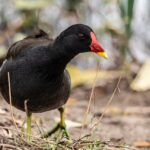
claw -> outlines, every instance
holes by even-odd
[[[60,113],[60,122],[51,130],[47,132],[47,133],[42,136],[42,138],[47,138],[56,132],[60,130],[62,133],[62,137],[64,137],[64,136],[68,138],[69,140],[69,135],[66,128],[64,116],[64,107],[63,109],[62,107],[58,109]]]
[[[59,131],[63,134],[61,135],[64,136],[68,138],[69,138],[69,135],[65,126],[62,126],[59,122],[54,128],[46,133],[47,134],[42,135],[42,138],[47,138],[58,131]]]

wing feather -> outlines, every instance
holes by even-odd
[[[42,30],[40,29],[38,30],[34,33],[35,34],[30,35],[22,40],[19,41],[15,43],[8,49],[8,53],[7,54],[6,59],[13,58],[14,58],[21,52],[25,50],[27,50],[39,45],[41,46],[45,46],[54,41],[47,36],[49,35]]]

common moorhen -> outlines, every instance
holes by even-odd
[[[44,31],[40,30],[33,35],[29,36],[24,39],[13,44],[9,49],[6,58],[1,67],[0,72],[0,89],[2,94],[4,98],[8,103],[10,102],[9,97],[8,72],[10,76],[11,95],[12,101],[12,105],[19,109],[23,111],[27,111],[27,130],[30,135],[31,133],[31,113],[36,113],[43,112],[51,110],[58,108],[61,114],[61,119],[59,124],[57,128],[59,127],[65,130],[65,126],[63,110],[62,106],[66,103],[70,94],[70,78],[69,74],[65,68],[68,62],[79,53],[88,52],[94,52],[103,57],[108,58],[102,47],[98,42],[95,35],[93,31],[89,26],[81,24],[76,24],[71,26],[62,32],[55,40],[51,40],[48,36]],[[51,133],[57,129],[55,128]]]

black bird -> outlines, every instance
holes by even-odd
[[[89,26],[81,24],[76,24],[71,26],[65,30],[54,40],[49,39],[48,35],[44,31],[40,30],[33,35],[29,36],[24,39],[13,44],[9,49],[6,58],[3,63],[0,70],[0,90],[4,98],[8,103],[10,102],[9,97],[8,74],[9,72],[11,91],[12,105],[19,109],[23,111],[27,111],[27,129],[29,134],[31,134],[31,113],[36,113],[43,112],[55,109],[59,109],[61,115],[61,119],[59,124],[56,128],[61,128],[65,130],[65,126],[63,110],[62,106],[65,104],[70,94],[70,78],[69,74],[65,68],[68,62],[79,53],[88,52],[94,52],[98,54],[103,57],[108,58],[102,47],[98,42],[95,35],[93,31]],[[51,133],[54,132],[55,128]]]

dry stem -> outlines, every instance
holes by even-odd
[[[12,100],[11,88],[10,77],[10,73],[9,72],[7,73],[8,79],[8,84],[9,92],[9,96],[10,110],[12,119],[15,127],[18,132],[18,128],[17,125],[15,121],[14,113],[13,113]]]

